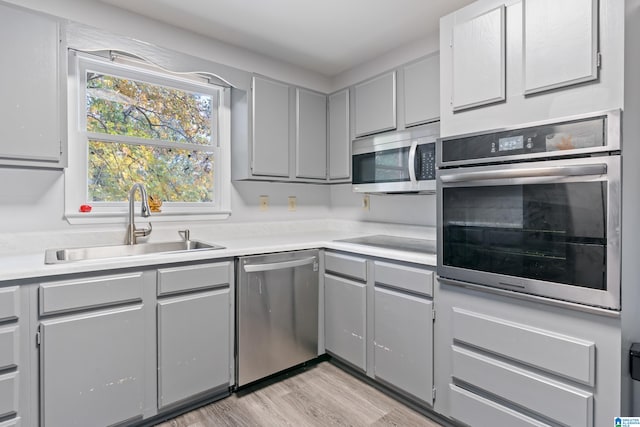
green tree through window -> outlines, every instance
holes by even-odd
[[[166,202],[213,202],[214,157],[213,153],[215,113],[214,108],[218,104],[214,94],[182,89],[91,71],[86,72],[86,128],[88,135],[88,199],[95,202],[118,202],[127,200],[127,192],[134,182],[143,182],[151,194]]]

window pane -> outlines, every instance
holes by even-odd
[[[205,145],[212,144],[213,95],[196,93],[93,72],[87,72],[86,102],[87,130],[93,132],[131,136],[135,137]]]
[[[95,141],[89,141],[88,188],[88,197],[90,201],[117,202],[126,201],[129,189],[136,182],[142,182],[150,195],[158,197],[165,202],[213,202],[213,153],[157,147]]]

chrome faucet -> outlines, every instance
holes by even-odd
[[[135,193],[137,189],[140,191],[141,201],[141,217],[150,217],[150,206],[149,208],[147,193],[144,187],[141,183],[135,183],[131,188],[128,194],[129,209],[128,210],[128,222],[127,229],[126,244],[133,245],[137,243],[137,237],[144,237],[149,235],[153,229],[149,222],[149,228],[139,229],[135,228],[134,211]]]

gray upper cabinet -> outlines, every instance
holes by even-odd
[[[404,86],[403,90],[404,100],[404,123],[405,127],[416,125],[432,121],[438,120],[440,115],[440,68],[439,54],[435,54],[418,61],[404,66]]]
[[[66,163],[63,147],[64,134],[61,124],[65,116],[65,109],[61,100],[60,58],[60,33],[58,23],[47,17],[0,4],[0,49],[5,60],[5,64],[0,71],[0,116],[3,124],[0,130],[0,164],[51,167],[65,167]]]
[[[254,75],[252,85],[253,97],[252,104],[253,108],[252,113],[253,120],[252,133],[252,174],[257,175],[283,177],[289,177],[289,86],[285,84]]]
[[[145,358],[143,305],[106,310],[42,321],[40,326],[41,338],[40,368],[41,406],[41,426],[64,426],[111,425],[142,417],[143,409],[143,387]]]
[[[351,151],[349,112],[349,90],[348,88],[328,96],[329,122],[329,138],[328,147],[329,169],[328,178],[331,180],[350,179],[350,173]]]
[[[598,0],[581,0],[541,1],[523,0],[523,30],[524,92],[528,94],[593,80],[598,77]]]
[[[395,70],[358,84],[354,87],[355,95],[355,136],[358,137],[395,129],[397,125],[396,122],[396,72]]]
[[[158,302],[158,407],[162,409],[220,386],[228,386],[230,382],[230,354],[229,347],[231,326],[230,321],[230,290],[227,288],[167,299]]]
[[[457,23],[453,28],[452,43],[452,61],[453,65],[451,106],[454,111],[470,108],[505,100],[506,85],[505,80],[506,71],[505,52],[505,6],[500,6],[464,22]]]
[[[326,95],[297,87],[296,92],[296,178],[326,179],[327,171],[326,163],[327,143],[327,99]]]

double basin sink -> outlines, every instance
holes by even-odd
[[[181,241],[147,243],[143,243],[131,245],[119,245],[97,246],[76,248],[54,249],[45,250],[45,264],[52,264],[76,261],[122,257],[140,255],[198,251],[224,249],[223,246],[192,240],[183,240]]]

